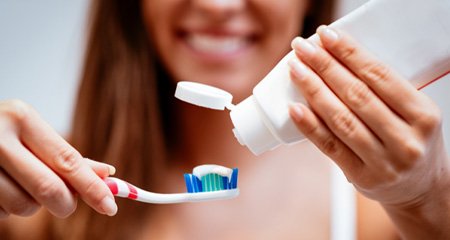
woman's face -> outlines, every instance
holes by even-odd
[[[290,41],[300,32],[307,5],[308,0],[143,0],[142,10],[146,27],[169,74],[177,81],[186,80],[200,82],[222,88],[230,92],[239,100],[249,95],[253,86],[263,78],[268,72],[290,49]]]

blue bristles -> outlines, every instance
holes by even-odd
[[[188,193],[202,192],[202,185],[200,180],[195,176],[191,174],[184,174],[185,181]]]
[[[184,177],[188,193],[190,193],[194,192],[193,188],[193,184],[191,178],[192,175],[190,174],[184,174]]]
[[[221,176],[217,174],[213,173],[203,176],[201,180],[197,177],[192,174],[184,174],[184,177],[188,193],[206,192],[213,191],[225,190],[230,189],[237,189],[238,172],[238,168],[234,168],[230,179],[225,176]]]
[[[230,185],[230,189],[235,189],[237,188],[238,174],[238,169],[236,168],[234,168],[231,176]]]

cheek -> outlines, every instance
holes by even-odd
[[[261,48],[259,61],[261,62],[261,66],[265,66],[268,68],[263,70],[265,75],[285,54],[291,50],[290,43],[302,31],[303,23],[307,8],[307,1],[301,0],[302,1],[282,0],[263,0],[259,2],[257,10],[258,18],[264,25],[266,30],[266,34],[263,41],[264,47]]]
[[[156,0],[143,0],[142,3],[142,13],[144,25],[146,29],[148,35],[151,40],[155,45],[156,52],[166,48],[169,43],[170,37],[170,28],[171,20],[173,17],[175,8],[174,7],[174,1]]]

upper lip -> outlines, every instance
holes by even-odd
[[[242,28],[220,27],[183,27],[179,28],[178,33],[182,36],[186,35],[187,34],[201,34],[213,36],[218,37],[243,37],[251,39],[256,37],[259,35],[257,32],[249,30]]]

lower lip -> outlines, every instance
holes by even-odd
[[[236,49],[231,51],[226,51],[222,52],[218,51],[214,52],[215,51],[203,51],[198,49],[193,46],[187,41],[186,37],[180,37],[178,39],[183,47],[191,54],[194,56],[192,57],[201,60],[199,61],[204,61],[210,64],[213,63],[220,63],[234,61],[241,58],[251,50],[253,46],[253,41],[249,41],[242,45]]]

